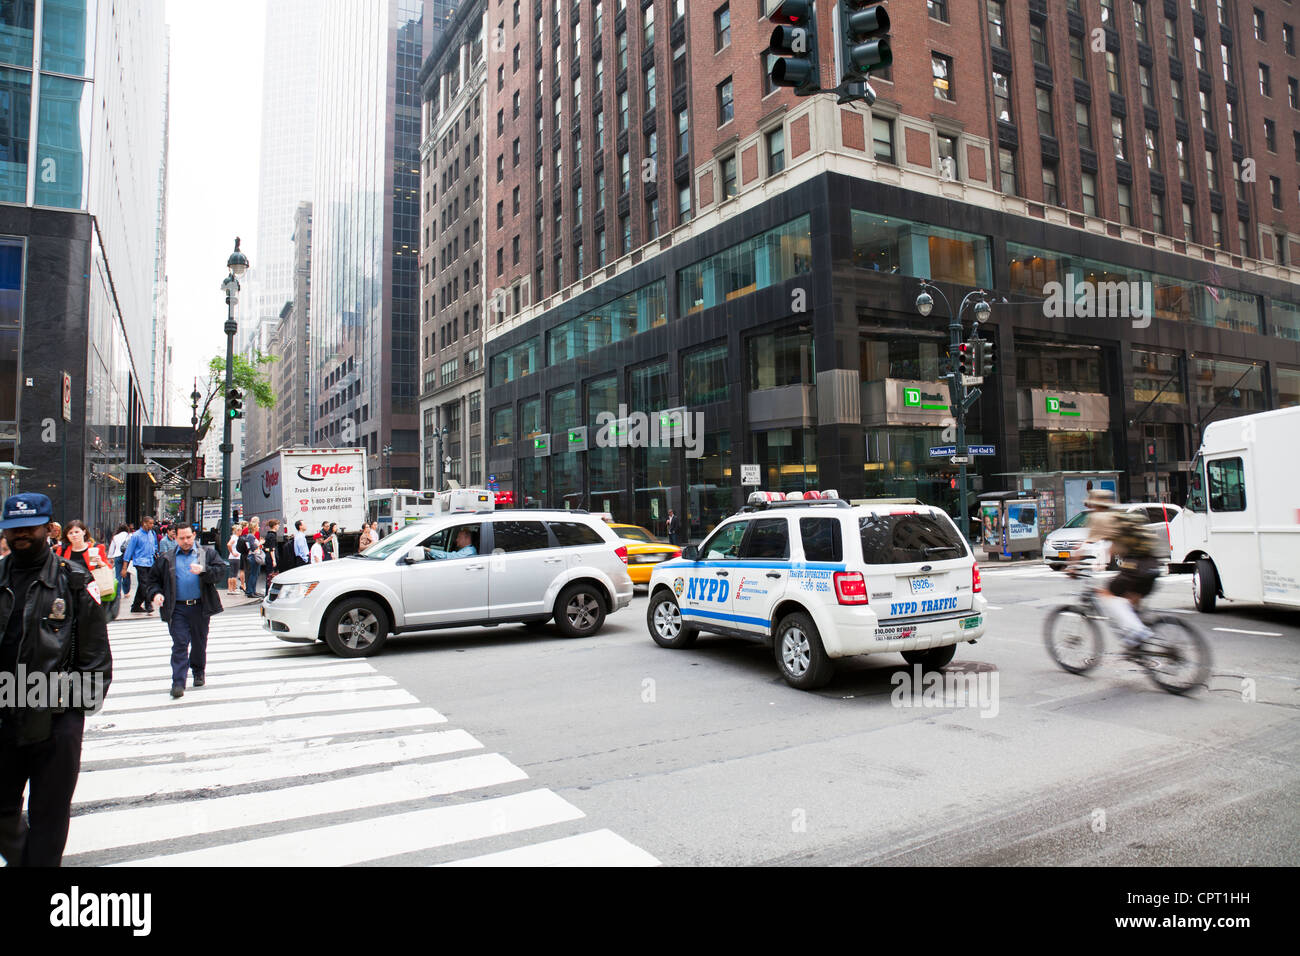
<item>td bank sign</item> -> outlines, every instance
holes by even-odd
[[[1045,397],[1046,410],[1049,415],[1059,415],[1065,417],[1081,417],[1078,402],[1051,395]]]
[[[1078,431],[1105,432],[1111,429],[1109,397],[1105,394],[1029,388],[1021,390],[1018,397],[1018,419],[1033,429],[1049,431]]]
[[[890,425],[943,426],[951,417],[950,405],[946,387],[943,383],[912,380],[886,379],[862,384],[862,412],[864,423],[869,426]]]

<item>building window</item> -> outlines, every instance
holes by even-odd
[[[1083,38],[1070,34],[1069,44],[1072,77],[1087,82],[1086,58],[1084,53]]]
[[[1282,210],[1282,187],[1281,180],[1275,176],[1269,176],[1270,188],[1270,195],[1273,208],[1278,210]]]
[[[646,214],[647,240],[653,240],[659,236],[659,208],[658,199],[656,198],[648,201],[646,205]]]
[[[952,58],[932,51],[932,70],[934,93],[936,99],[951,101],[955,99],[953,86],[952,69]]]
[[[616,43],[617,65],[617,71],[621,72],[627,69],[628,46],[627,33],[625,31],[618,33]]]
[[[691,217],[691,188],[689,184],[679,187],[678,192],[678,220],[679,224],[687,222]]]
[[[625,151],[619,154],[620,170],[620,195],[628,193],[630,189],[630,154]]]
[[[1119,211],[1119,221],[1125,225],[1133,225],[1131,193],[1131,188],[1128,184],[1120,183],[1117,186],[1117,196]]]
[[[1293,77],[1289,77],[1287,82],[1288,84],[1288,105],[1294,110],[1300,110],[1300,81]]]
[[[714,13],[715,31],[715,51],[719,51],[730,45],[731,39],[731,29],[729,4],[725,4]]]
[[[721,160],[722,197],[724,201],[735,197],[738,191],[737,180],[737,160],[734,153]]]
[[[1295,37],[1294,27],[1289,24],[1284,24],[1282,29],[1283,43],[1284,50],[1287,55],[1296,56]]]
[[[1043,201],[1046,205],[1060,206],[1056,167],[1044,165],[1042,169],[1043,181]]]
[[[730,76],[717,86],[718,127],[722,126],[734,119],[733,83]]]
[[[1108,88],[1111,93],[1120,94],[1123,92],[1121,79],[1116,55],[1108,50],[1105,54],[1108,82]]]
[[[1112,137],[1114,153],[1117,160],[1123,161],[1127,161],[1126,148],[1126,140],[1124,124],[1122,118],[1112,115]]]
[[[894,123],[892,119],[873,116],[872,123],[874,156],[877,161],[895,164],[894,136]]]
[[[1151,203],[1152,227],[1155,232],[1165,233],[1165,226],[1163,210],[1163,196],[1158,193],[1152,193],[1151,198]]]
[[[1031,54],[1034,62],[1044,65],[1050,65],[1049,55],[1044,33],[1044,26],[1035,22],[1031,22],[1030,28]]]
[[[949,22],[948,11],[948,0],[927,0],[927,5],[928,15],[933,18],[945,22]]]
[[[644,42],[643,49],[648,49],[653,45],[655,36],[654,6],[647,6],[644,10],[643,38]],[[557,13],[560,5],[558,1],[556,5]]]
[[[1277,153],[1276,138],[1276,129],[1275,122],[1270,119],[1264,119],[1265,142],[1266,148],[1269,152]]]
[[[618,132],[622,133],[627,131],[629,122],[629,93],[625,90],[619,94],[618,101],[619,112],[618,117]]]
[[[1144,134],[1147,165],[1149,169],[1159,172],[1161,168],[1161,160],[1159,144],[1159,131],[1149,128],[1145,128]]]
[[[1053,111],[1051,99],[1051,92],[1041,87],[1035,87],[1035,95],[1039,134],[1055,138]]]
[[[1184,202],[1181,204],[1184,236],[1188,242],[1196,242],[1193,207],[1191,203]]]
[[[938,133],[937,144],[941,175],[950,180],[959,180],[958,153],[958,137]]]
[[[774,175],[782,171],[785,167],[784,132],[783,127],[777,127],[767,133],[765,137],[766,141],[768,166],[768,176]]]
[[[994,45],[1004,49],[1008,48],[1006,36],[1006,18],[1005,3],[1001,0],[986,0],[990,37],[990,42]]]
[[[1248,220],[1239,219],[1238,224],[1238,236],[1240,252],[1244,256],[1251,256],[1251,251],[1249,236],[1250,229]]]
[[[1078,141],[1081,147],[1091,150],[1095,150],[1090,123],[1090,109],[1089,104],[1079,101],[1075,101],[1075,115]]]
[[[1176,153],[1179,177],[1181,181],[1189,182],[1190,178],[1188,160],[1188,150],[1187,141],[1180,139],[1176,139]]]
[[[1152,85],[1152,78],[1150,68],[1144,65],[1139,65],[1139,76],[1142,102],[1145,107],[1154,109],[1155,107]]]
[[[1261,95],[1267,97],[1271,97],[1271,76],[1269,67],[1261,62],[1258,66],[1259,85]]]
[[[1227,117],[1227,128],[1229,139],[1234,142],[1238,140],[1237,129],[1235,121],[1235,109],[1231,101],[1225,101],[1225,109]]]
[[[1206,130],[1213,131],[1214,127],[1212,114],[1213,110],[1213,106],[1208,93],[1204,91],[1199,91],[1199,100],[1200,106],[1202,127]]]
[[[1144,43],[1149,43],[1149,41],[1144,4],[1137,2],[1131,4],[1133,12],[1133,18],[1136,36],[1138,41]]]
[[[1219,187],[1218,178],[1219,180],[1218,170],[1217,155],[1214,151],[1207,150],[1205,154],[1206,167],[1208,183],[1210,190],[1217,191]]]
[[[1264,12],[1257,8],[1253,8],[1253,27],[1255,39],[1261,42],[1266,42],[1266,22]]]
[[[1082,173],[1081,182],[1084,213],[1090,216],[1097,216],[1096,179],[1095,175],[1091,173]]]
[[[1171,79],[1171,97],[1174,107],[1175,117],[1186,122],[1186,110],[1184,102],[1182,81],[1175,79]]]
[[[626,255],[631,251],[632,245],[632,233],[630,216],[624,216],[620,218],[622,241],[622,255]]]
[[[689,115],[687,109],[682,109],[677,114],[676,154],[678,158],[688,155],[690,151],[689,142]]]
[[[1222,230],[1221,214],[1215,211],[1211,211],[1212,244],[1219,249],[1224,249],[1223,241]]]
[[[1010,101],[1009,82],[1007,74],[993,71],[992,75],[993,89],[995,101],[995,116],[999,121],[1008,122],[1013,122]]]
[[[650,66],[645,72],[645,88],[644,107],[647,112],[654,110],[656,105],[656,74],[654,66]]]
[[[999,151],[999,161],[1001,189],[1004,194],[1012,196],[1018,196],[1015,163],[1015,152],[1000,146]]]

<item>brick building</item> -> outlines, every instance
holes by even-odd
[[[941,393],[947,365],[946,308],[923,320],[914,307],[921,277],[937,281],[954,307],[971,289],[992,289],[1000,365],[969,421],[973,437],[998,447],[977,469],[982,488],[1062,487],[1062,474],[1119,475],[1122,495],[1179,495],[1178,462],[1191,456],[1206,420],[1300,401],[1300,314],[1295,306],[1300,248],[1300,184],[1290,148],[1300,148],[1292,4],[1286,0],[1162,2],[1151,0],[936,0],[889,4],[895,62],[872,82],[879,96],[871,108],[769,87],[764,59],[772,2],[487,1],[483,133],[487,342],[488,469],[518,494],[552,505],[592,506],[655,527],[673,506],[697,535],[740,500],[739,464],[758,463],[768,488],[837,487],[844,495],[910,495],[949,504],[952,467],[926,450],[941,443],[944,415],[905,406],[904,382]],[[684,408],[705,414],[703,449],[597,447],[597,415],[622,405],[647,411]],[[1053,282],[1139,282],[1152,291],[1151,315],[1087,317],[1054,314],[1044,303]],[[1065,393],[1091,412],[1069,424],[1040,415],[1041,391]],[[835,85],[832,4],[819,8],[822,85]],[[1155,464],[1139,452],[1155,442]]]

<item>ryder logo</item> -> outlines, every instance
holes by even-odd
[[[280,475],[278,470],[267,470],[262,473],[261,484],[262,493],[265,498],[269,498],[272,490],[280,483]]]
[[[354,470],[354,466],[341,464],[325,465],[315,463],[298,469],[299,478],[309,481],[321,481],[334,476],[349,474]]]

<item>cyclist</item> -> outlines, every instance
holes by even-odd
[[[1097,489],[1090,492],[1085,502],[1089,515],[1086,526],[1088,532],[1087,541],[1103,543],[1109,547],[1109,553],[1119,568],[1119,572],[1105,587],[1096,589],[1097,599],[1114,625],[1127,652],[1131,654],[1139,649],[1154,634],[1141,620],[1137,612],[1143,598],[1152,592],[1160,572],[1153,535],[1145,528],[1141,515],[1122,512],[1117,509],[1114,493],[1104,489]],[[1106,565],[1105,549],[1096,559],[1100,567]]]

